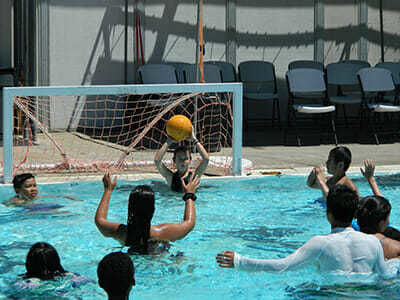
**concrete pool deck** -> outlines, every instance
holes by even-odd
[[[336,145],[330,144],[320,144],[313,140],[311,145],[301,146],[283,146],[282,130],[259,127],[253,127],[246,130],[243,135],[244,145],[242,149],[242,157],[252,162],[253,168],[246,173],[247,176],[261,176],[265,173],[272,172],[279,172],[283,174],[308,174],[312,168],[320,164],[325,164],[329,151]],[[352,161],[350,172],[359,174],[360,167],[365,159],[370,159],[376,162],[376,172],[400,172],[400,142],[388,143],[377,145],[370,142],[366,143],[354,142],[353,136],[354,130],[348,129],[341,133],[342,140],[350,142],[339,144],[349,147],[352,153]],[[94,148],[90,141],[69,135],[63,144],[67,151],[74,151],[73,148],[68,149],[69,146],[78,145],[80,152],[92,155],[98,151],[106,153],[111,157],[119,157],[121,151],[109,145],[96,143]],[[80,181],[99,180],[103,177],[101,173],[64,174],[59,175],[55,174],[39,174],[37,178],[38,182]],[[125,171],[120,174],[120,178],[134,180],[161,177],[154,166],[151,166],[144,171]],[[31,152],[33,156],[43,157],[47,138],[39,134],[40,145],[32,147]],[[134,153],[142,160],[153,161],[155,151]],[[231,149],[222,153],[212,153],[209,155],[230,155]],[[205,173],[216,174],[221,173],[210,167]],[[0,147],[0,153],[2,156],[2,147]]]

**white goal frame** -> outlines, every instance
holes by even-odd
[[[13,159],[13,98],[20,96],[75,96],[98,95],[158,94],[167,93],[221,93],[228,92],[233,93],[233,112],[232,171],[233,175],[242,175],[242,117],[243,113],[242,94],[242,83],[214,83],[200,84],[196,84],[151,84],[129,85],[109,85],[87,86],[62,86],[40,87],[12,87],[3,89],[3,183],[9,183],[12,181]]]

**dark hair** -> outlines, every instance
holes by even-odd
[[[29,173],[25,173],[21,174],[14,176],[12,183],[15,190],[22,188],[23,185],[25,181],[31,178],[35,178],[33,174]]]
[[[356,217],[357,217],[357,222],[360,227],[360,231],[370,234],[374,234],[379,232],[379,222],[387,218],[391,211],[391,206],[388,200],[383,197],[374,195],[375,196],[368,196],[363,198],[360,202],[361,203],[358,209]]]
[[[120,252],[113,252],[105,256],[99,263],[97,268],[97,272],[98,280],[100,287],[104,289],[109,296],[124,295],[128,292],[131,287],[135,283],[134,278],[134,266],[131,259],[127,254]]]
[[[27,278],[35,277],[44,280],[52,279],[55,277],[64,275],[68,271],[65,271],[61,264],[59,255],[54,247],[47,243],[43,242],[39,242],[32,245],[26,257],[25,267],[27,272],[23,276]]]
[[[330,152],[336,164],[340,162],[343,162],[344,164],[344,171],[347,171],[351,163],[352,155],[351,156],[351,152],[348,147],[343,146],[339,146],[334,148],[330,151]]]
[[[155,208],[155,200],[154,193],[150,186],[146,185],[140,185],[131,191],[129,199],[128,212],[126,245],[131,247],[129,251],[134,253],[147,254],[148,250],[148,241],[150,233],[151,220],[153,216]]]
[[[191,154],[189,150],[188,145],[185,143],[183,143],[183,144],[179,146],[174,150],[173,155],[173,161],[175,161],[177,153],[179,152],[183,152],[184,153],[189,152],[189,157],[191,160]]]
[[[356,192],[349,187],[345,185],[341,185],[337,184],[330,188],[327,198],[327,211],[331,213],[334,217],[336,221],[344,223],[350,223],[354,217],[357,209],[358,203],[358,196]]]
[[[383,233],[383,235],[394,240],[400,241],[400,231],[390,226],[388,226]]]

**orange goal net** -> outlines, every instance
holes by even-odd
[[[12,128],[12,175],[23,172],[44,173],[80,173],[101,172],[108,168],[113,168],[119,171],[142,172],[157,172],[153,161],[155,153],[167,139],[166,130],[167,120],[177,114],[185,115],[190,119],[195,129],[196,136],[213,158],[207,172],[219,174],[230,174],[232,166],[233,119],[233,90],[219,92],[207,92],[206,88],[201,92],[183,92],[175,93],[159,92],[160,88],[150,92],[139,92],[137,86],[131,86],[132,91],[127,87],[121,90],[129,93],[120,93],[121,89],[99,89],[100,94],[75,94],[74,90],[66,92],[60,88],[60,95],[54,95],[56,88],[46,95],[46,89],[38,96],[38,92],[32,92],[33,96],[27,96],[28,92],[20,93],[25,95],[12,97],[14,119]],[[198,158],[193,147],[193,164],[197,164]],[[167,155],[166,161],[172,165],[172,156]]]

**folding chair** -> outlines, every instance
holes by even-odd
[[[324,72],[325,70],[324,64],[320,62],[312,60],[297,60],[289,63],[288,68],[288,70],[291,70],[299,68],[307,68],[316,69]]]
[[[400,92],[400,62],[383,62],[376,64],[376,66],[374,67],[386,69],[390,71],[391,71],[395,86],[396,86],[396,91],[393,93],[385,93],[384,99],[389,101],[394,102],[398,99]]]
[[[296,114],[301,114],[311,116],[319,116],[328,115],[330,119],[331,127],[335,142],[337,146],[337,138],[335,124],[332,114],[335,110],[335,105],[326,105],[327,99],[327,91],[324,78],[324,74],[321,70],[300,68],[287,71],[286,76],[289,94],[288,109],[288,125],[285,130],[285,145],[287,140],[287,132],[291,126],[291,122],[293,119],[295,128],[298,146],[301,146],[301,142],[298,129]],[[304,96],[308,94],[313,97],[305,99]],[[320,130],[320,138],[322,134]]]
[[[357,76],[357,72],[366,65],[360,62],[356,63],[350,62],[340,62],[336,63],[332,63],[327,65],[326,69],[327,85],[336,87],[336,92],[332,95],[328,94],[328,101],[336,106],[336,118],[338,113],[338,108],[341,107],[346,127],[348,127],[348,120],[346,110],[346,106],[353,105],[351,106],[358,105],[358,119],[360,119],[361,113],[361,109],[362,97]]]
[[[221,71],[222,78],[222,82],[236,82],[237,80],[235,68],[231,63],[222,61],[208,61],[204,63],[207,64],[214,65],[218,66]]]
[[[184,72],[185,68],[187,68],[187,66],[191,66],[191,64],[190,63],[180,62],[168,62],[164,64],[170,65],[174,67],[176,71],[177,79],[178,83],[185,83]]]
[[[138,73],[139,81],[144,84],[171,84],[178,83],[176,71],[174,67],[170,65],[166,64],[146,64],[138,68]]]
[[[400,113],[400,106],[396,100],[395,104],[389,103],[384,101],[384,93],[388,92],[392,92],[396,89],[391,71],[382,68],[378,68],[366,68],[362,69],[358,72],[358,76],[362,92],[363,102],[363,111],[366,111],[368,115],[367,120],[369,125],[371,125],[372,132],[375,138],[376,144],[379,144],[378,133],[376,129],[377,125],[383,129],[380,134],[388,134],[399,133],[399,128],[392,130],[387,130],[387,123],[384,121],[388,119],[383,117],[383,121],[379,121],[377,117],[381,114],[396,113]],[[373,115],[374,119],[371,123],[370,116]]]
[[[249,120],[248,115],[249,109],[249,101],[253,100],[260,101],[272,101],[272,114],[271,118],[273,128],[275,119],[278,121],[279,127],[281,127],[280,116],[279,99],[277,89],[275,70],[274,66],[272,63],[264,61],[246,61],[239,64],[238,68],[239,72],[239,79],[243,84],[243,98],[246,99],[246,112],[245,125]]]
[[[348,59],[350,60],[346,60],[340,61],[340,63],[344,63],[357,64],[363,67],[364,68],[370,67],[371,66],[369,62],[368,61],[353,59]]]

